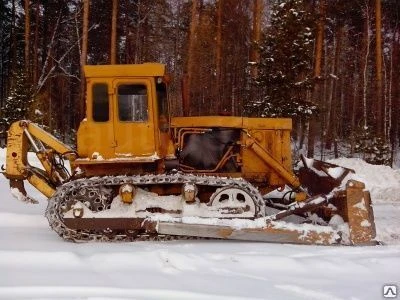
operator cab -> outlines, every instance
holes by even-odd
[[[78,132],[78,139],[77,143],[79,156],[88,158],[90,160],[137,161],[149,162],[158,160],[165,157],[172,144],[169,138],[169,116],[166,78],[164,65],[155,63],[148,63],[137,65],[84,66],[87,87],[86,98],[86,118],[81,122]],[[174,150],[170,149],[172,155]]]

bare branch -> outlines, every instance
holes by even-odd
[[[45,61],[42,68],[40,77],[38,81],[38,84],[36,88],[35,95],[37,95],[43,86],[47,79],[49,75],[50,74],[45,75],[45,71],[48,65],[51,51],[52,48],[54,43],[57,30],[59,25],[61,14],[59,14],[56,24],[54,28],[52,36],[49,44]],[[51,71],[53,68],[50,70]]]
[[[79,45],[80,39],[79,39],[70,47],[64,53],[59,59],[54,58],[51,54],[51,48],[53,45],[55,37],[56,29],[57,31],[58,21],[52,37],[49,47],[48,54],[47,54],[45,63],[42,69],[42,73],[35,91],[34,95],[37,95],[41,90],[49,78],[52,78],[52,75],[56,68],[53,66],[45,76],[44,72],[48,64],[48,60],[51,59],[55,62],[56,62],[58,67],[62,70],[61,63],[77,44]],[[67,72],[64,73],[70,77],[72,77],[77,78],[80,82],[80,78]],[[92,25],[89,29],[89,31],[96,27],[96,25]]]

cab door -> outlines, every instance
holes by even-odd
[[[153,110],[154,112],[154,105],[152,100],[155,97],[153,85],[153,80],[148,78],[141,79],[121,79],[113,81],[114,95],[114,119],[115,153],[115,157],[125,158],[145,156],[151,156],[155,154],[156,147],[155,144]]]
[[[87,102],[86,117],[80,124],[77,137],[78,152],[80,157],[92,158],[101,157],[105,159],[115,158],[115,145],[113,113],[114,106],[111,97],[113,92],[112,87],[112,81],[107,78],[95,78],[87,81],[86,104]]]

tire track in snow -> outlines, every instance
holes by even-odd
[[[53,269],[61,268],[64,269],[75,269],[78,267],[84,267],[84,262],[79,256],[74,253],[61,251],[57,252],[19,251],[0,251],[0,268],[9,267],[14,269],[18,267],[26,267],[26,266],[38,268]]]
[[[160,289],[129,289],[106,287],[62,286],[20,286],[18,287],[0,287],[0,299],[33,299],[37,298],[44,299],[75,299],[99,297],[105,298],[110,300],[123,298],[149,300],[157,299],[158,300],[185,300],[189,299],[194,300],[207,300],[211,299],[220,300],[261,300],[261,298],[256,298],[246,297],[246,298],[229,295],[229,296],[201,293],[174,290]],[[262,298],[264,300],[269,298]]]
[[[319,300],[343,300],[343,298],[339,298],[328,293],[301,287],[296,285],[275,285],[276,288],[280,289],[293,294],[297,297],[301,297],[305,299],[314,300],[312,299]]]
[[[0,215],[0,227],[18,227],[41,228],[49,228],[49,225],[47,220],[44,216],[40,215],[22,214],[17,213],[1,212]]]

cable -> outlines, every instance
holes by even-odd
[[[52,156],[51,161],[51,178],[52,176],[54,171],[62,171],[62,173],[67,175],[67,178],[62,178],[68,180],[70,179],[71,175],[65,166],[64,161],[62,157],[63,156],[58,153],[54,153]]]
[[[281,199],[284,204],[286,195],[290,194],[289,197],[288,201],[289,200],[293,199],[291,198],[293,193],[295,193],[295,192],[294,190],[290,190],[290,191],[285,192],[283,195]]]

